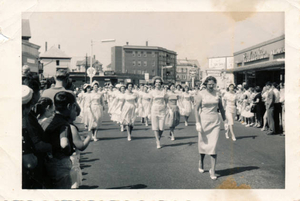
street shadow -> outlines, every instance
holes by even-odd
[[[162,147],[174,147],[186,145],[191,146],[197,142],[189,142],[187,143],[180,143],[174,144],[162,145]]]
[[[176,136],[175,134],[175,139],[178,140],[189,139],[193,138],[197,138],[199,136],[194,136],[180,137],[176,137]]]
[[[252,135],[254,136],[242,136],[236,137],[237,140],[246,138],[250,138],[254,139],[258,136],[256,135]]]
[[[90,165],[80,164],[80,168],[83,169],[90,167],[92,166]]]
[[[82,173],[83,176],[88,174],[89,173],[83,172]],[[85,180],[85,179],[84,178],[84,180]]]
[[[101,159],[98,158],[96,159],[88,159],[90,160],[84,159],[80,159],[80,162],[84,163],[89,162],[97,161]]]
[[[124,186],[118,187],[106,188],[109,189],[142,189],[147,188],[147,185],[141,184],[137,184],[135,185]]]
[[[135,137],[133,134],[132,136],[132,140],[136,140],[147,139],[155,139],[154,135],[153,137]]]
[[[146,131],[151,129],[149,128],[133,128],[132,132],[141,130]]]
[[[100,142],[102,140],[114,140],[123,139],[127,138],[127,134],[126,136],[118,137],[110,137],[104,138],[106,137],[102,138],[99,138]]]
[[[92,154],[92,152],[82,152],[84,153],[80,153],[80,155]]]
[[[78,188],[80,189],[95,189],[99,187],[99,186],[96,185],[92,186],[87,185],[83,185]]]
[[[259,169],[259,167],[255,166],[249,166],[245,167],[237,167],[221,170],[216,170],[216,173],[219,174],[219,177],[227,176],[237,174],[242,172],[254,170]]]

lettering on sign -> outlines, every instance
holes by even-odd
[[[283,48],[279,48],[271,51],[271,54],[274,55],[278,54],[285,53],[285,47],[281,47]]]
[[[266,50],[262,49],[264,48],[259,48],[259,49],[244,53],[243,58],[244,62],[249,62],[262,59],[270,57],[269,56],[269,55]]]

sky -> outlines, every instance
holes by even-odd
[[[282,12],[228,13],[224,12],[93,12],[35,12],[31,13],[23,13],[21,18],[30,20],[31,36],[30,42],[41,46],[39,52],[45,53],[45,43],[47,40],[48,46],[48,50],[51,46],[60,44],[62,50],[68,55],[72,57],[73,64],[78,60],[83,59],[86,54],[91,55],[91,40],[95,41],[93,47],[93,52],[98,60],[102,63],[104,68],[111,63],[111,47],[116,46],[122,46],[129,42],[129,45],[145,45],[147,40],[150,46],[159,46],[177,52],[177,59],[197,59],[202,67],[207,67],[208,63],[208,58],[212,57],[233,56],[233,53],[246,48],[271,39],[275,38],[284,34],[284,13]],[[106,39],[115,39],[116,42],[104,43],[99,42]]]

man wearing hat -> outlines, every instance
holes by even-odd
[[[72,90],[67,90],[66,88],[69,84],[69,74],[68,70],[62,69],[59,70],[57,70],[55,77],[55,82],[56,80],[55,86],[45,90],[44,91],[41,96],[42,97],[46,97],[50,98],[54,103],[54,98],[55,94],[61,91],[67,91],[71,93],[76,97]],[[77,112],[79,116],[81,110],[79,105],[76,102],[77,106]]]

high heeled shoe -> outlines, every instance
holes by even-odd
[[[226,139],[229,139],[228,132],[225,132],[225,135]]]
[[[128,141],[131,141],[131,136],[128,136],[127,140],[128,138]]]
[[[209,170],[210,176],[210,177],[212,180],[216,180],[217,178],[217,176],[212,176],[211,173],[211,169]]]
[[[204,169],[203,169],[199,167],[198,170],[200,173],[204,173],[205,172]]]
[[[236,139],[233,135],[232,140],[235,141],[236,141]]]

